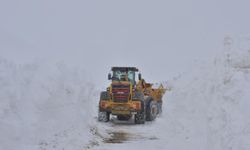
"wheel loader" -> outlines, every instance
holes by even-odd
[[[135,124],[143,124],[147,121],[153,121],[162,111],[162,98],[166,90],[162,84],[157,88],[152,88],[153,84],[148,83],[144,80],[136,67],[111,67],[112,75],[110,72],[108,75],[108,79],[112,81],[109,87],[105,91],[101,92],[100,97],[99,105],[98,120],[102,122],[108,122],[110,119],[110,115],[116,115],[118,120],[129,120],[133,116]],[[138,79],[136,82],[136,75],[138,75]]]

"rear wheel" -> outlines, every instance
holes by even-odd
[[[136,114],[135,114],[134,118],[135,124],[144,124],[146,119],[145,116],[145,108],[144,101],[141,101],[141,106],[142,110]]]
[[[110,119],[110,113],[104,110],[101,110],[101,106],[100,102],[103,101],[108,101],[110,98],[110,96],[108,92],[106,91],[102,91],[100,95],[99,108],[98,117],[98,121],[104,122],[108,122]]]
[[[139,113],[135,115],[135,124],[144,124],[145,122],[145,114],[143,113]]]
[[[99,111],[98,116],[98,121],[104,122],[108,122],[110,119],[110,113],[106,112]]]

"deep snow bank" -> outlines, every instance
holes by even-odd
[[[183,74],[168,83],[171,85],[172,91],[167,94],[165,104],[164,120],[160,120],[160,123],[166,133],[160,134],[162,129],[158,131],[161,138],[166,140],[165,148],[176,149],[182,149],[189,150],[193,149],[222,150],[249,150],[250,146],[249,142],[250,136],[250,82],[250,48],[240,49],[236,48],[233,46],[227,46],[224,52],[224,55],[220,55],[216,58],[202,64],[200,63],[196,65],[194,69],[189,69],[191,71]]]
[[[64,63],[60,63],[52,65],[41,62],[35,62],[33,63],[20,65],[12,63],[3,59],[0,59],[0,140],[0,149],[5,150],[54,149],[83,149],[84,145],[91,137],[89,131],[96,109],[94,104],[97,95],[95,94],[94,85],[90,82],[88,80],[85,72],[80,70],[81,69],[67,67]]]

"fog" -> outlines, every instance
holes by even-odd
[[[6,1],[0,0],[0,57],[6,59],[19,63],[27,63],[39,60],[51,63],[62,62],[71,66],[76,66],[85,70],[91,77],[94,83],[101,87],[107,86],[107,76],[111,66],[135,66],[139,68],[146,80],[154,82],[167,80],[181,73],[189,71],[190,67],[201,60],[217,55],[223,48],[223,40],[225,36],[244,36],[249,35],[250,31],[249,9],[250,1],[234,1],[224,0],[218,1],[214,0],[206,1],[191,0],[187,1],[158,1],[136,0],[118,1],[114,0],[96,1],[73,0],[69,1],[63,0],[25,0],[21,1],[15,0],[10,0]]]

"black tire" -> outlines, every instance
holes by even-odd
[[[146,112],[146,120],[148,121],[152,121],[157,117],[158,111],[158,107],[157,102],[152,99],[151,99],[147,101]]]
[[[100,94],[99,108],[98,115],[98,121],[103,122],[108,122],[110,119],[110,113],[102,109],[101,108],[100,104],[101,100],[104,100],[105,101],[110,99],[110,96],[108,92],[106,91],[102,91]]]
[[[161,100],[157,102],[158,108],[158,113],[159,115],[162,114],[162,100]]]
[[[135,115],[135,124],[144,124],[145,122],[145,114],[143,113],[139,113]]]
[[[144,101],[141,101],[141,106],[142,110],[136,114],[135,114],[134,118],[135,124],[144,124],[146,119],[145,112],[145,108]]]
[[[98,121],[103,122],[108,122],[110,119],[110,113],[108,112],[103,111],[99,111],[98,114]]]

